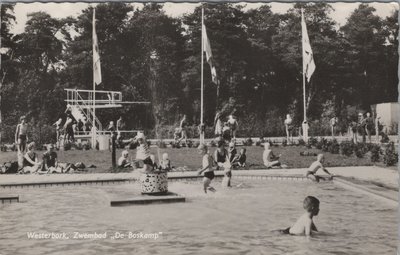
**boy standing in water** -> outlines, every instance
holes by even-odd
[[[208,189],[209,190],[213,192],[215,192],[214,188],[210,186],[212,179],[214,179],[214,171],[212,168],[213,164],[213,160],[211,156],[208,152],[208,147],[204,144],[200,144],[198,148],[199,152],[203,157],[202,162],[202,169],[198,170],[198,175],[201,175],[204,171],[204,175],[203,182],[204,191],[206,194]]]
[[[321,169],[329,175],[331,180],[333,177],[333,176],[322,164],[324,161],[324,155],[322,154],[318,154],[317,159],[317,161],[313,162],[309,168],[309,169],[306,174],[306,177],[316,182],[319,182],[320,179],[325,180],[323,177],[316,175],[316,172],[320,169]]]
[[[286,234],[299,235],[303,235],[310,236],[313,230],[314,231],[318,232],[318,231],[313,221],[313,217],[318,215],[319,211],[319,207],[320,201],[316,198],[312,196],[308,196],[304,199],[303,204],[303,208],[304,208],[306,212],[299,218],[293,226],[288,228],[284,230],[280,230],[281,233]]]

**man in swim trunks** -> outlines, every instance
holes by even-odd
[[[20,119],[20,124],[17,125],[15,136],[15,142],[18,146],[18,152],[23,154],[26,150],[27,136],[27,129],[28,127],[26,122],[25,121],[25,116],[21,116]]]
[[[208,152],[208,147],[204,144],[200,144],[198,148],[200,154],[204,155],[203,156],[202,163],[202,167],[199,171],[198,169],[198,174],[201,175],[204,171],[203,185],[204,191],[206,194],[208,189],[209,190],[215,193],[215,189],[209,185],[214,178],[215,177],[213,168],[213,160],[211,156]]]
[[[318,154],[317,159],[317,161],[313,162],[309,168],[309,169],[306,174],[306,177],[316,182],[319,182],[320,179],[325,180],[323,177],[316,175],[316,172],[320,169],[321,169],[329,175],[331,180],[333,177],[333,176],[322,164],[324,161],[324,155],[322,154]]]

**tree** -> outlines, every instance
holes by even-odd
[[[384,52],[385,37],[383,31],[383,21],[379,16],[374,15],[375,9],[367,4],[360,4],[358,8],[351,14],[346,23],[341,29],[344,37],[348,44],[348,63],[347,70],[352,75],[348,75],[351,79],[349,86],[355,90],[352,94],[354,102],[359,103],[363,108],[368,109],[370,105],[382,102],[385,97],[385,91],[382,87],[394,85],[390,84],[385,85],[385,80],[382,74],[384,74],[387,62]]]

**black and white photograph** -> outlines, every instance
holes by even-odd
[[[397,255],[400,242],[398,230],[399,175],[398,170],[399,132],[399,2],[376,2],[292,1],[272,2],[206,1],[174,2],[158,1],[42,2],[5,0],[0,3],[0,255],[45,254],[175,254],[360,255]]]

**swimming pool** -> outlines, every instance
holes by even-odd
[[[128,198],[140,192],[137,183],[128,183],[119,185],[37,188],[0,190],[0,194],[19,194],[22,202],[0,205],[0,254],[169,254],[347,254],[395,254],[397,242],[397,208],[363,195],[346,190],[331,183],[316,184],[303,181],[270,181],[233,179],[234,188],[227,190],[220,189],[217,181],[214,185],[218,192],[206,195],[202,193],[200,183],[173,182],[169,184],[169,190],[186,196],[188,202],[173,204],[156,204],[139,206],[111,207],[110,200]],[[319,215],[314,219],[320,233],[309,239],[305,237],[278,235],[270,231],[288,227],[303,213],[302,202],[306,195],[316,196],[321,202]],[[49,233],[60,234],[59,239],[45,238],[29,238],[26,233]],[[125,238],[113,239],[116,233],[126,234]],[[62,239],[62,232],[70,239]],[[77,232],[80,238],[74,239]]]

